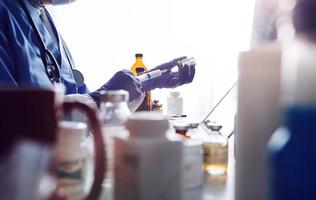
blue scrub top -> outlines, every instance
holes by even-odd
[[[66,94],[74,94],[83,91],[80,93],[86,93],[85,89],[80,88],[78,89],[73,76],[71,65],[71,56],[69,52],[67,57],[66,51],[68,51],[67,47],[58,33],[52,21],[49,21],[58,43],[55,42],[42,21],[39,16],[38,10],[31,5],[28,0],[24,0],[27,6],[28,10],[23,10],[19,1],[20,0],[1,0],[0,3],[0,86],[32,87],[47,88],[52,88],[52,84],[46,72],[46,70],[42,60],[41,53],[43,50],[39,39],[32,27],[26,12],[30,12],[34,17],[36,13],[34,21],[37,27],[39,27],[41,36],[44,40],[47,48],[53,52],[60,67],[60,74],[62,81],[66,88]]]

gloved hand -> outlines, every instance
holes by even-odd
[[[158,70],[156,69],[164,70],[168,69],[168,72],[163,73],[161,76],[145,81],[141,84],[143,84],[142,91],[147,92],[154,89],[159,88],[174,88],[178,86],[192,82],[195,74],[195,64],[193,65],[184,65],[183,67],[179,68],[178,67],[178,72],[172,72],[171,69],[176,66],[178,62],[184,60],[182,59],[186,59],[186,57],[181,57],[175,59],[171,61],[160,65],[150,70],[151,71]]]
[[[142,85],[140,81],[129,71],[125,70],[124,70],[116,72],[113,77],[105,84],[100,88],[94,92],[93,92],[89,94],[98,104],[100,101],[100,92],[107,90],[121,90],[119,89],[125,90],[129,92],[129,101],[130,101],[141,98],[143,96],[143,92],[140,89]]]

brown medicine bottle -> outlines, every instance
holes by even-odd
[[[135,62],[132,66],[131,68],[131,72],[136,76],[138,76],[142,74],[147,72],[148,70],[144,64],[142,60],[143,58],[143,54],[137,53],[139,54],[135,54],[136,61]],[[142,103],[136,111],[150,111],[151,109],[151,104],[152,106],[151,99],[151,93],[149,92],[147,92],[144,99]]]

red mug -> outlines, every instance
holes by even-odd
[[[55,92],[49,90],[39,89],[0,88],[0,180],[0,199],[44,199],[39,189],[42,179],[50,170],[53,159],[54,146],[57,138],[58,122],[62,117],[61,113],[66,114],[75,109],[82,111],[87,115],[94,141],[95,160],[94,163],[94,180],[90,191],[85,199],[93,200],[98,198],[101,192],[104,173],[106,169],[104,145],[99,122],[94,111],[87,105],[77,102],[64,102],[58,105],[55,100]]]

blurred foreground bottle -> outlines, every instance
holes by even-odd
[[[143,56],[143,54],[135,54],[136,60],[134,64],[133,64],[131,68],[131,72],[136,76],[138,76],[148,71],[148,70],[144,64],[142,60]],[[147,92],[144,99],[142,103],[136,111],[150,111],[151,109],[151,104],[152,106],[151,99],[151,93],[149,92]]]
[[[173,140],[166,135],[170,125],[168,119],[158,112],[138,112],[131,115],[124,125],[129,132],[129,137],[125,139],[114,138],[115,156],[115,200],[148,200],[153,199],[176,200],[183,199],[182,195],[183,185],[182,177],[183,157],[183,146],[181,140]]]
[[[293,22],[296,32],[295,38],[285,45],[282,63],[282,92],[281,92],[283,111],[283,124],[273,135],[269,143],[269,148],[271,167],[271,172],[272,190],[271,199],[278,200],[315,199],[316,195],[316,184],[315,180],[316,174],[316,110],[316,36],[316,12],[316,1],[312,0],[298,0],[293,12]]]
[[[113,138],[124,138],[128,136],[128,132],[123,125],[126,121],[130,113],[127,103],[129,96],[127,91],[121,90],[117,90],[113,91],[106,91],[102,94],[101,98],[100,109],[100,116],[103,126],[102,131],[103,137],[105,141],[106,146],[108,169],[107,174],[106,172],[103,187],[105,188],[103,198],[110,200],[113,199],[113,175],[114,171],[113,166],[114,168]]]

